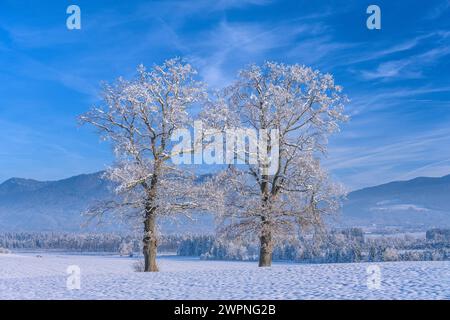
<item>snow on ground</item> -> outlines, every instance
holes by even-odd
[[[172,256],[159,257],[160,273],[138,273],[133,271],[133,259],[114,256],[88,256],[47,254],[43,253],[41,258],[31,254],[25,255],[6,254],[0,255],[0,299],[450,299],[450,262],[396,262],[376,263],[381,269],[381,289],[371,289],[367,288],[367,263],[339,264],[302,264],[276,263],[270,268],[260,268],[253,262],[202,261],[198,259]],[[67,290],[66,285],[67,275],[66,270],[69,265],[78,265],[81,269],[81,290]]]

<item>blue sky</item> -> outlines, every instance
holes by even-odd
[[[248,0],[190,1],[90,1],[86,0],[58,1],[28,1],[0,0],[0,182],[13,176],[50,180],[103,169],[112,159],[108,145],[102,143],[90,128],[77,126],[76,117],[98,101],[99,85],[102,80],[111,81],[119,76],[132,77],[137,64],[151,65],[175,56],[183,56],[198,69],[203,79],[213,86],[220,87],[230,82],[242,66],[267,60],[305,64],[333,74],[351,100],[347,108],[352,120],[342,127],[342,132],[330,139],[329,152],[325,164],[334,177],[351,189],[419,176],[442,176],[450,172],[450,1],[293,1]],[[76,3],[81,9],[82,29],[69,31],[66,27],[66,7]],[[366,25],[366,9],[372,3],[381,7],[382,30],[367,30]]]

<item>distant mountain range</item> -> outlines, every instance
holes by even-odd
[[[348,226],[355,225],[368,226],[391,227],[416,228],[424,229],[432,227],[450,227],[450,175],[440,177],[420,177],[406,181],[398,181],[362,189],[349,193],[347,199],[344,203],[343,213],[339,223]]]
[[[84,231],[80,226],[85,222],[85,218],[80,215],[93,201],[107,198],[111,196],[112,184],[102,178],[102,172],[97,173],[81,175],[62,180],[43,182],[29,179],[13,178],[6,181],[0,185],[0,231],[69,231],[73,232]],[[450,175],[439,178],[428,178],[422,177],[407,181],[399,181],[359,190],[350,193],[344,204],[343,212],[334,223],[340,226],[354,226],[384,228],[390,227],[412,229],[427,229],[433,227],[450,227]],[[188,223],[184,220],[177,224],[163,222],[163,229],[167,232],[211,232],[214,228],[212,216],[198,214],[196,223]],[[113,224],[100,227],[102,231],[118,231],[118,227]],[[95,229],[92,225],[87,230]]]
[[[81,212],[88,208],[89,204],[96,200],[104,199],[110,195],[110,183],[102,178],[100,172],[98,173],[81,175],[58,181],[44,182],[29,179],[13,178],[6,181],[0,185],[0,231],[18,230],[31,231],[78,231],[84,220],[81,216]]]
[[[103,171],[91,174],[84,174],[57,181],[38,181],[29,179],[15,178],[10,179],[0,184],[0,232],[13,231],[79,232],[94,231],[130,231],[127,226],[107,217],[102,224],[91,223],[86,226],[87,218],[80,214],[95,202],[113,197],[113,184],[102,177]],[[176,221],[172,220],[162,221],[163,230],[170,233],[181,232],[191,232],[196,233],[213,230],[214,218],[210,215],[198,214],[195,222],[188,222],[187,218],[181,217]]]

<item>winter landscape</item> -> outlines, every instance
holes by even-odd
[[[450,4],[449,0],[411,1],[406,8],[397,2],[385,1],[370,5],[357,1],[340,2],[278,0],[164,1],[96,2],[80,0],[73,4],[27,1],[22,5],[5,0],[0,11],[0,197],[0,300],[411,300],[450,300],[450,47]]]

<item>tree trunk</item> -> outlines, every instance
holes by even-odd
[[[144,187],[147,191],[147,200],[145,206],[144,236],[143,241],[143,251],[145,263],[144,272],[158,272],[158,267],[156,261],[157,249],[158,243],[157,239],[156,226],[156,209],[154,201],[155,200],[158,182],[159,163],[155,163],[155,168],[152,177],[150,186],[144,184]]]
[[[264,215],[262,218],[262,225],[260,237],[260,248],[259,263],[259,267],[270,267],[272,262],[272,253],[273,249],[272,236],[272,232],[271,227],[266,217]],[[268,176],[264,175],[262,176],[261,191],[263,196],[262,199],[262,208],[265,212],[265,208],[268,206],[269,196],[269,191]]]
[[[149,214],[146,219],[144,223],[145,227],[145,234],[143,240],[143,251],[145,262],[145,267],[144,272],[158,272],[158,267],[156,262],[157,248],[158,242],[157,244],[156,227],[156,216],[153,214]]]
[[[272,262],[273,243],[272,242],[272,233],[268,226],[264,225],[262,232],[260,238],[260,250],[259,263],[259,267],[270,267]]]

